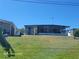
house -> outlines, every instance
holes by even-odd
[[[62,35],[60,36],[64,35],[67,35],[66,28],[69,28],[69,26],[59,25],[53,25],[47,24],[49,25],[24,25],[25,27],[25,34],[28,35]]]
[[[0,19],[0,28],[2,28],[4,33],[7,33],[9,35],[15,35],[16,31],[16,27],[14,23],[6,20]]]

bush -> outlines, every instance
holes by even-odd
[[[74,32],[74,37],[79,37],[79,29],[75,29]]]

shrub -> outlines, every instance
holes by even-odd
[[[79,37],[79,29],[75,29],[74,32],[74,37]]]

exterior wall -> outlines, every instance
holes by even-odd
[[[51,26],[39,26],[38,31],[40,33],[64,33],[65,32],[64,28]]]
[[[65,36],[66,35],[66,31],[63,29],[65,28],[51,26],[42,26],[41,28],[41,25],[38,30],[38,33],[39,31],[38,35],[54,35],[61,36]],[[39,30],[40,29],[42,29],[42,31]]]
[[[11,25],[10,29],[11,27],[10,32],[11,35],[15,35],[16,33],[16,26],[15,25]]]
[[[37,27],[35,26],[29,26],[25,27],[25,33],[28,35],[36,35],[37,33]]]

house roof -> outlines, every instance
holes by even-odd
[[[13,22],[1,19],[0,18],[0,22],[6,23],[11,25],[15,26],[15,24]]]
[[[8,23],[9,24],[13,24],[13,22],[1,19],[0,18],[0,22]]]
[[[49,24],[43,24],[39,25],[24,25],[25,27],[28,26],[57,26],[62,27],[69,28],[70,26],[61,25]]]

